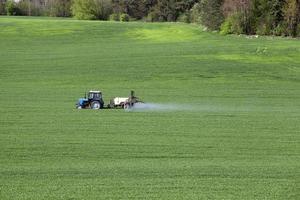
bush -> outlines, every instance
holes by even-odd
[[[21,16],[25,15],[23,16],[31,15],[31,9],[29,14],[29,8],[28,10],[29,6],[29,3],[31,2],[25,1],[21,1],[18,3],[18,7],[20,10],[20,14]]]
[[[273,33],[274,35],[279,36],[286,36],[287,34],[286,32],[287,28],[287,24],[283,22],[280,23],[274,28]]]
[[[177,19],[178,22],[189,23],[190,23],[190,13],[188,12],[181,14]]]
[[[176,19],[176,5],[174,0],[157,0],[157,3],[153,5],[152,9],[151,9],[154,15],[153,16],[152,21],[157,21],[161,22],[168,21],[175,21]]]
[[[258,19],[258,23],[256,23],[256,34],[261,35],[269,35],[273,34],[274,36],[274,30],[276,27],[274,25],[274,19],[273,19],[274,17],[269,14],[266,15]]]
[[[158,20],[158,18],[157,14],[153,11],[151,13],[150,11],[145,19],[146,22],[153,22]]]
[[[284,19],[287,24],[287,32],[286,30],[287,35],[295,37],[296,36],[297,36],[299,20],[300,16],[299,12],[300,8],[300,4],[298,0],[287,0],[286,3],[283,8],[284,18]]]
[[[120,15],[119,20],[122,22],[128,22],[130,18],[128,14],[123,13],[121,14]]]
[[[5,11],[5,3],[1,1],[0,2],[0,15],[2,15],[6,14]]]
[[[297,29],[297,35],[295,36],[300,37],[300,24],[298,24]]]
[[[221,25],[224,21],[224,17],[222,12],[221,9],[222,4],[222,0],[201,0],[199,4],[200,14],[201,20],[201,24],[208,28],[208,29],[212,31],[215,30],[219,30]]]
[[[235,33],[236,34],[240,34],[244,33],[243,26],[241,19],[241,15],[240,13],[236,13],[229,16],[228,16],[222,24],[220,28],[221,29],[220,33],[223,34],[231,34]]]
[[[67,17],[71,16],[71,10],[72,0],[48,0],[46,5],[41,7],[44,7],[45,11],[45,13],[47,16],[58,17]]]
[[[95,1],[93,0],[74,0],[73,3],[72,8],[71,6],[73,16],[78,19],[88,20],[95,19],[97,18],[96,13],[95,7],[96,9]]]
[[[106,20],[108,17],[112,12],[112,4],[110,0],[73,0],[71,8],[73,16],[78,19],[87,19],[85,20],[95,19]]]
[[[270,26],[269,28],[268,24],[264,23],[261,23],[261,24],[257,26],[256,30],[256,34],[259,35],[270,35],[271,31]]]
[[[230,19],[230,17],[226,18],[224,22],[222,24],[220,29],[220,33],[224,35],[228,34],[232,34],[233,33],[232,28],[232,23]]]
[[[5,8],[7,16],[8,15],[16,15],[17,13],[17,7],[14,1],[12,0],[8,0],[6,3]]]
[[[40,7],[36,5],[33,4],[33,2],[23,1],[19,1],[19,3],[15,6],[17,6],[19,11],[18,15],[25,16],[39,16],[43,14],[47,14],[43,12],[44,10]]]
[[[119,14],[114,13],[110,15],[109,18],[110,21],[119,21],[120,19]]]
[[[199,2],[198,4],[197,2],[192,8],[190,11],[190,21],[191,23],[195,23],[200,24],[201,22],[200,6]]]
[[[112,14],[113,10],[112,5],[112,1],[110,0],[94,0],[96,5],[96,13],[97,19],[104,20],[110,19],[109,18],[110,14]]]

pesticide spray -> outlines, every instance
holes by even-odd
[[[253,106],[245,105],[229,105],[211,104],[213,103],[207,104],[202,104],[190,105],[186,104],[166,103],[137,103],[128,109],[126,109],[126,111],[139,112],[182,112],[186,111],[191,112],[206,112],[210,113],[229,112],[251,112],[259,110],[266,109],[267,108],[261,108]]]
[[[150,112],[164,112],[181,111],[192,111],[193,109],[192,107],[179,105],[177,104],[171,104],[153,103],[136,103],[129,109],[127,111],[145,112],[149,111]]]

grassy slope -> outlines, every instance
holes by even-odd
[[[263,38],[253,39],[234,36],[221,36],[200,31],[197,26],[178,24],[115,23],[31,18],[10,18],[0,17],[0,26],[0,199],[127,199],[153,198],[170,199],[293,199],[299,198],[300,160],[300,100],[300,40]],[[111,110],[95,111],[74,109],[75,100],[87,89],[103,89],[106,102],[114,95],[126,96],[130,89],[135,89],[138,95],[148,102],[169,103],[192,106],[194,110],[171,112],[125,112],[121,110]]]

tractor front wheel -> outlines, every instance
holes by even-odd
[[[100,102],[96,101],[93,101],[91,104],[91,109],[100,109],[101,105],[100,107]]]

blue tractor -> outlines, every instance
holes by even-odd
[[[104,107],[104,102],[102,96],[102,92],[100,91],[89,91],[88,96],[86,96],[86,93],[84,98],[80,98],[76,104],[76,108],[79,109],[103,109]]]

